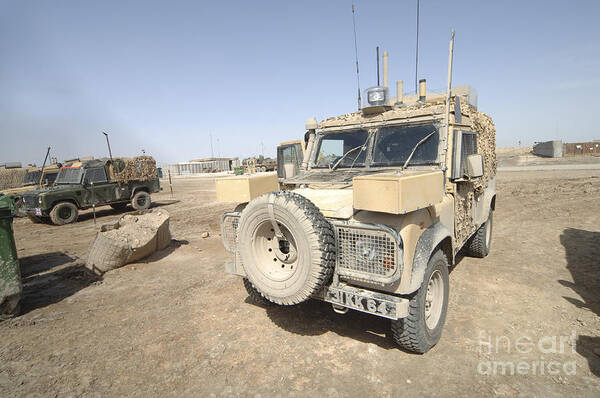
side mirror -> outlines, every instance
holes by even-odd
[[[467,157],[466,164],[466,171],[467,177],[471,178],[475,178],[483,176],[484,172],[484,168],[483,157],[481,154],[472,154]]]

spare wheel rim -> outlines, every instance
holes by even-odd
[[[272,281],[279,282],[290,279],[297,271],[298,267],[298,252],[297,241],[287,226],[278,221],[278,225],[284,237],[280,238],[276,237],[274,229],[271,220],[266,220],[259,223],[254,230],[251,241],[251,251],[255,261],[256,267],[261,274],[266,278]]]

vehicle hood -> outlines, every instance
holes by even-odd
[[[76,187],[78,187],[78,185],[54,185],[56,186],[42,188],[40,189],[30,190],[24,193],[23,195],[32,196],[37,196],[42,195],[53,192],[57,192],[73,190]]]
[[[350,219],[353,215],[354,211],[353,206],[353,191],[351,188],[337,189],[325,189],[303,188],[294,189],[293,192],[303,196],[309,200],[318,207],[325,217],[341,219]]]

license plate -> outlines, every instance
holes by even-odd
[[[375,315],[392,319],[398,319],[396,302],[371,295],[366,294],[362,294],[359,291],[355,292],[330,287],[325,291],[324,298],[325,301],[345,307],[363,312],[370,313]]]
[[[42,213],[41,208],[35,208],[35,215],[38,216],[42,216]]]

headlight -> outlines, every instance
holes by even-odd
[[[41,206],[42,202],[42,197],[38,197],[38,202]]]
[[[380,101],[384,100],[385,96],[383,92],[377,91],[373,91],[375,92],[371,92],[370,91],[368,100],[371,104],[372,103],[376,101]]]
[[[388,87],[376,87],[372,87],[365,90],[366,97],[370,106],[377,106],[386,105],[388,98]]]
[[[364,239],[359,239],[356,243],[355,247],[358,254],[365,260],[373,261],[377,255],[377,248],[370,240]]]

